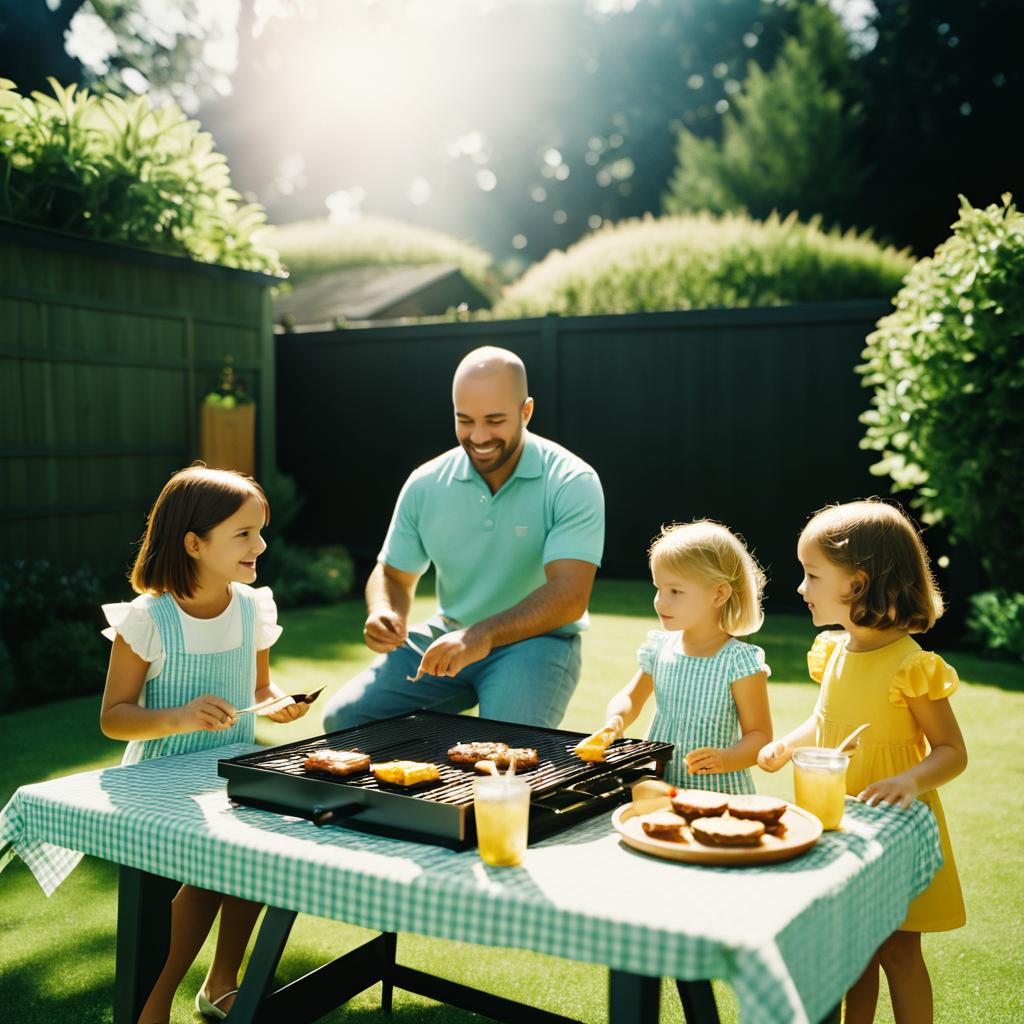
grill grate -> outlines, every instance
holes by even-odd
[[[608,751],[605,762],[594,764],[581,761],[572,750],[584,734],[428,711],[421,711],[234,758],[229,763],[302,779],[315,779],[345,788],[390,793],[425,801],[464,807],[473,805],[472,781],[478,775],[471,766],[451,765],[446,752],[457,743],[477,740],[500,741],[514,747],[532,747],[538,751],[539,767],[517,773],[530,783],[534,797],[595,778],[619,767],[649,760],[665,761],[671,754],[671,745],[635,739],[618,740]],[[371,773],[345,777],[303,770],[303,762],[310,753],[327,748],[354,750],[370,755],[372,761],[409,760],[433,763],[440,767],[440,781],[407,788],[378,781]]]

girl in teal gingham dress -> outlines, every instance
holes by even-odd
[[[762,649],[735,638],[758,630],[763,619],[759,604],[765,576],[738,537],[719,524],[704,520],[665,528],[650,549],[650,565],[656,591],[654,606],[664,630],[651,632],[638,653],[639,670],[627,686],[608,702],[605,726],[595,734],[597,744],[609,743],[634,721],[653,692],[658,706],[648,738],[674,744],[675,751],[666,771],[666,780],[681,788],[700,788],[736,794],[755,792],[749,768],[754,765],[765,737],[773,737],[766,682],[769,672]]]
[[[100,719],[103,732],[111,738],[129,741],[124,764],[254,739],[253,715],[236,716],[236,709],[282,693],[270,681],[269,648],[280,633],[270,589],[249,587],[256,578],[256,559],[267,547],[260,534],[270,516],[264,491],[251,478],[232,472],[195,466],[173,475],[150,511],[146,533],[131,574],[132,586],[141,596],[129,604],[103,606],[111,628],[106,633],[113,642]],[[196,1000],[196,1008],[212,1019],[222,1019],[232,1004],[243,954],[261,907],[254,903],[184,884],[172,903],[168,958],[138,1018],[139,1024],[164,1024],[169,1020],[174,992],[200,950],[219,910],[221,920],[213,963]],[[308,706],[293,704],[266,716],[283,723],[303,715]]]

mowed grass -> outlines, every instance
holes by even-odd
[[[1024,1018],[1021,989],[1024,907],[1021,869],[1023,762],[1019,738],[1024,721],[1024,668],[946,651],[965,683],[953,700],[972,758],[966,773],[942,791],[968,907],[967,928],[924,938],[936,995],[937,1022],[1016,1022]],[[88,857],[50,899],[45,898],[27,869],[16,860],[0,878],[0,1019],[27,1024],[78,1024],[111,1021],[116,917],[116,868]],[[607,1020],[606,970],[511,949],[488,949],[403,934],[398,945],[402,962],[584,1021]],[[117,763],[123,747],[98,733],[98,695],[5,715],[0,763],[0,803],[20,785]],[[584,642],[584,675],[563,722],[565,728],[584,731],[599,724],[607,698],[633,674],[635,649],[654,625],[648,584],[602,580],[594,593],[591,630]],[[359,641],[364,610],[357,601],[337,606],[284,613],[285,631],[272,660],[276,682],[294,693],[326,682],[333,691],[372,657]],[[771,701],[777,733],[789,728],[810,713],[817,687],[807,680],[804,657],[815,631],[804,615],[771,614],[757,641],[765,648],[772,668]],[[283,958],[279,978],[287,981],[363,942],[371,932],[301,915]],[[392,1019],[409,1024],[436,1024],[480,1019],[399,990]],[[379,1010],[379,987],[374,987],[324,1020],[375,1023],[387,1020]],[[192,1001],[213,951],[209,943],[181,988],[172,1020],[196,1022]],[[276,744],[322,731],[318,712],[286,727],[261,722],[260,741]],[[757,788],[791,799],[791,775],[788,769],[773,777],[757,772]],[[683,1020],[674,991],[665,982],[661,1021]],[[735,1002],[727,986],[715,985],[724,1021],[737,1021]],[[432,610],[432,599],[421,598],[415,613],[424,616]],[[877,1019],[893,1020],[884,994]],[[649,707],[634,732],[646,728],[654,709]]]

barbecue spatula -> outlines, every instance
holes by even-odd
[[[270,698],[258,703],[236,711],[236,717],[249,712],[260,716],[273,713],[293,704],[303,703],[308,705],[313,703],[323,691],[324,686],[308,693],[287,695],[276,698]]]

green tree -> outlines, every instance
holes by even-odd
[[[146,92],[159,102],[171,98],[186,111],[194,112],[203,98],[227,91],[228,77],[234,69],[239,13],[221,4],[205,4],[200,0],[178,0],[162,4],[143,3],[138,0],[0,0],[0,72],[26,94],[44,90],[50,76],[67,85],[89,86],[101,92],[129,97]],[[252,0],[243,0],[241,20],[252,22]]]
[[[798,10],[798,32],[786,40],[770,72],[751,62],[744,85],[735,98],[734,109],[723,116],[722,139],[700,138],[684,127],[679,130],[677,151],[678,165],[663,202],[667,213],[707,210],[716,214],[743,209],[759,220],[775,210],[782,215],[795,211],[806,218],[820,214],[827,224],[847,223],[852,197],[856,196],[865,173],[858,156],[858,138],[863,116],[860,105],[852,101],[854,73],[852,45],[836,13],[820,3],[804,3]]]

